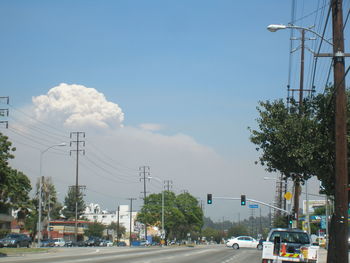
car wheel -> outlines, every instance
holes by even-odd
[[[233,244],[232,248],[233,246],[233,249],[239,249],[239,245],[237,244]]]
[[[263,245],[262,244],[258,244],[257,247],[258,250],[262,250],[263,249]]]

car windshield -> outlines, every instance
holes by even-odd
[[[309,244],[310,242],[309,237],[306,233],[300,232],[292,232],[280,231],[276,231],[271,234],[270,239],[269,239],[272,243],[275,238],[276,237],[280,237],[280,241],[283,242],[291,243],[304,244]]]
[[[9,236],[8,234],[6,238],[11,238],[12,239],[20,237],[18,236],[20,235],[13,234],[9,234]]]

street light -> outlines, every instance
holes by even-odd
[[[274,24],[272,24],[268,26],[267,25],[267,29],[271,32],[275,32],[279,30],[288,29],[298,29],[308,31],[314,34],[332,46],[334,46],[334,44],[329,41],[323,37],[323,36],[309,28],[293,25]]]
[[[334,44],[330,42],[321,35],[311,29],[313,27],[303,27],[295,25],[290,24],[286,25],[280,24],[272,24],[266,27],[271,32],[275,32],[282,29],[296,29],[300,30],[301,34],[301,53],[300,78],[299,99],[300,113],[301,111],[303,102],[304,78],[304,52],[305,44],[304,46],[305,36],[305,31],[311,32],[313,34],[317,36],[324,41],[334,47]],[[299,202],[300,182],[296,180],[294,182],[295,195],[294,198],[294,211],[296,215],[296,219],[298,222],[299,218]],[[315,57],[316,56],[320,56],[320,54],[317,54],[313,53]]]
[[[337,254],[337,256],[331,256],[330,260],[335,260],[335,262],[348,262],[348,248],[347,244],[348,236],[348,221],[343,219],[348,218],[348,164],[347,129],[347,103],[345,77],[345,57],[350,57],[350,53],[344,53],[344,32],[343,17],[342,0],[333,0],[329,2],[332,13],[332,37],[333,43],[331,43],[315,32],[309,29],[303,28],[300,29],[310,31],[332,46],[334,52],[327,54],[314,54],[318,57],[333,57],[334,90],[335,98],[335,180],[334,190],[335,210],[332,217],[334,220],[334,241],[330,247],[331,255]],[[267,29],[273,32],[280,29],[284,29],[284,25],[270,25]],[[298,28],[295,26],[288,26],[291,28]]]
[[[39,189],[39,206],[38,231],[38,247],[42,246],[41,245],[41,225],[42,207],[42,184],[43,180],[42,173],[42,164],[43,154],[52,148],[58,146],[63,147],[61,146],[66,146],[66,143],[62,142],[63,143],[53,145],[40,152],[40,166]]]
[[[165,220],[164,217],[164,189],[162,189],[162,223],[161,221],[162,227],[162,231],[161,235],[162,239],[165,239],[165,234],[164,223],[165,225],[164,220]],[[148,177],[148,179],[154,179],[162,183],[162,180],[160,178],[154,177]]]

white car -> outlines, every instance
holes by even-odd
[[[249,236],[240,236],[235,238],[227,240],[226,245],[227,247],[231,247],[235,249],[244,248],[257,248],[259,243],[257,240]]]
[[[64,239],[62,238],[56,238],[52,239],[54,240],[54,245],[57,247],[61,247],[65,246],[65,242],[66,243]]]

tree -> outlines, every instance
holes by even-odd
[[[249,233],[247,226],[244,224],[234,224],[228,231],[228,235],[229,237],[233,236],[238,237],[236,236],[248,235]]]
[[[124,225],[120,223],[119,224],[115,222],[112,222],[111,224],[107,226],[107,229],[111,229],[115,231],[116,235],[116,236],[119,240],[126,232],[126,229]]]
[[[84,234],[89,237],[100,237],[100,239],[103,235],[103,232],[106,228],[106,226],[101,223],[97,222],[94,222],[89,224],[87,229],[85,231],[84,229]]]
[[[203,238],[204,236],[208,242],[213,241],[220,243],[220,242],[222,238],[222,231],[220,231],[210,227],[206,227],[208,228],[203,229],[202,234]]]
[[[257,108],[260,116],[257,120],[259,128],[259,130],[254,130],[250,129],[252,134],[250,138],[253,143],[257,145],[257,150],[263,150],[259,159],[262,166],[267,166],[266,171],[273,172],[279,171],[286,177],[290,177],[295,181],[303,182],[308,179],[313,175],[310,169],[310,161],[314,152],[316,139],[315,138],[316,121],[311,118],[313,112],[309,110],[307,100],[303,104],[303,115],[299,114],[299,106],[292,100],[289,107],[281,100],[277,100],[273,102],[268,101],[259,103],[260,107]]]
[[[10,167],[8,163],[9,160],[14,158],[14,154],[15,148],[10,146],[13,144],[8,140],[8,137],[0,133],[0,212],[7,212],[9,208],[18,208],[25,207],[29,202],[29,193],[31,189],[30,181],[26,175],[19,171]]]
[[[43,226],[46,227],[48,223],[49,219],[52,220],[59,219],[61,216],[62,205],[58,202],[57,198],[57,194],[53,183],[51,177],[44,177],[44,180],[42,180],[42,218]],[[24,225],[26,229],[28,229],[33,237],[36,235],[37,229],[38,220],[39,216],[38,215],[39,205],[40,179],[38,179],[36,184],[35,195],[33,199],[29,203],[25,210],[26,212],[24,218]]]
[[[289,107],[281,100],[260,102],[258,107],[259,117],[257,121],[259,129],[255,130],[248,128],[251,132],[251,141],[257,145],[257,151],[262,150],[262,154],[259,158],[261,165],[266,166],[267,172],[279,171],[286,177],[291,177],[294,181],[298,180],[302,183],[312,176],[317,176],[322,183],[323,188],[323,192],[329,195],[334,195],[335,171],[335,130],[334,121],[335,117],[334,102],[334,87],[328,87],[324,93],[304,100],[302,109],[303,115],[299,114],[299,106],[292,99]],[[348,91],[348,119],[350,116],[350,95]],[[349,139],[350,122],[348,121],[348,137]],[[348,147],[350,144],[350,140],[348,139]]]
[[[188,193],[184,193],[177,196],[175,201],[176,205],[180,211],[184,216],[184,222],[178,226],[177,227],[177,228],[183,236],[189,232],[193,231],[198,233],[201,229],[203,225],[203,212],[201,208],[199,207],[197,199]]]
[[[203,213],[199,207],[197,199],[187,193],[176,196],[172,191],[164,191],[164,205],[165,229],[167,238],[185,238],[187,233],[192,231],[199,232],[203,224]],[[143,223],[147,223],[149,225],[153,225],[161,227],[162,196],[160,192],[159,194],[152,194],[146,197],[145,203],[137,217],[137,220]]]
[[[33,202],[36,206],[36,209],[38,209],[39,200],[40,185],[40,181],[42,181],[42,214],[45,217],[50,218],[50,220],[59,219],[60,217],[60,212],[62,209],[62,205],[58,201],[57,197],[57,193],[51,177],[44,177],[44,179],[42,180],[38,179],[36,185],[36,193]]]
[[[76,207],[76,188],[74,187],[70,187],[64,201],[64,207],[62,211],[62,213],[66,218],[71,219],[75,219]],[[78,218],[82,215],[84,214],[85,208],[85,204],[82,191],[78,190],[77,203],[77,210]]]

